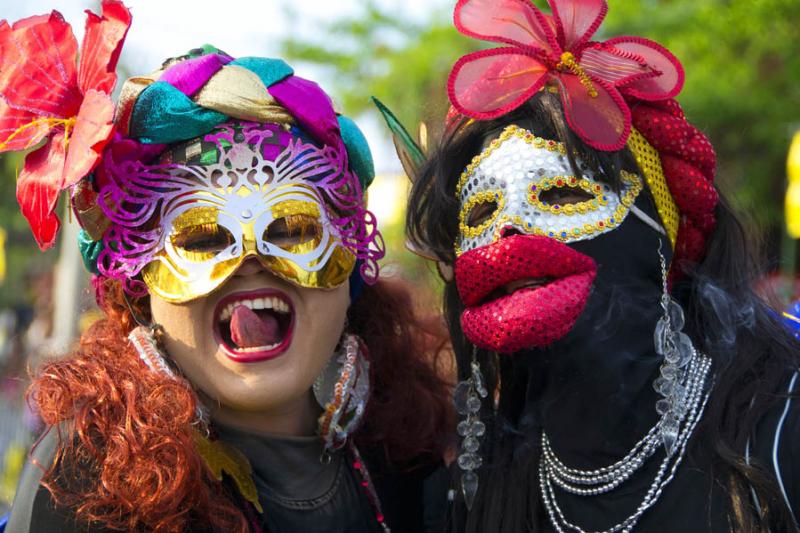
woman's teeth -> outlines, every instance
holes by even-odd
[[[225,321],[231,318],[233,311],[237,306],[242,305],[252,310],[272,310],[279,313],[289,313],[289,306],[285,301],[277,297],[266,297],[262,298],[257,298],[240,300],[230,303],[221,311],[219,321]]]
[[[250,347],[237,347],[236,350],[237,352],[246,353],[251,353],[272,350],[276,348],[280,345],[280,341],[270,345]]]
[[[547,284],[550,281],[547,279],[542,278],[538,279],[527,279],[517,280],[507,284],[503,287],[506,293],[506,294],[510,294],[520,289],[527,288],[537,288]]]

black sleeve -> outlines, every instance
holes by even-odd
[[[40,483],[45,470],[51,467],[59,443],[58,432],[55,428],[50,428],[33,450],[23,470],[17,489],[8,524],[5,533],[47,533],[52,532],[65,533],[87,531],[77,527],[73,516],[69,512],[56,508],[49,491]]]
[[[776,480],[781,491],[797,522],[800,517],[800,374],[794,373],[779,393],[786,395],[759,425],[755,436],[752,440],[750,453]]]
[[[450,486],[450,476],[446,466],[442,465],[432,472],[423,482],[423,511],[424,529],[425,533],[445,533],[448,519],[448,508],[449,504],[448,493]]]

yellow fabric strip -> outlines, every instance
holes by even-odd
[[[194,100],[200,106],[220,112],[233,118],[264,123],[293,124],[295,119],[273,99],[258,76],[248,69],[234,65],[228,65],[222,67],[215,75],[211,77],[201,90],[195,95]]]
[[[676,244],[680,217],[678,209],[666,183],[660,158],[658,153],[649,143],[642,134],[633,128],[627,144],[633,154],[642,173],[655,202],[658,214],[674,249]]]

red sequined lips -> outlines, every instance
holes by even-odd
[[[479,347],[503,353],[511,353],[522,349],[543,347],[564,336],[572,327],[585,306],[596,274],[596,265],[593,259],[574,250],[566,245],[547,237],[527,235],[514,235],[489,245],[466,252],[456,259],[455,277],[460,296],[466,307],[461,317],[462,329],[469,340]]]

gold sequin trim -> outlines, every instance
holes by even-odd
[[[592,184],[585,178],[579,179],[574,176],[555,176],[550,178],[544,178],[539,183],[532,185],[532,189],[528,196],[529,202],[539,210],[558,215],[565,215],[584,214],[598,209],[608,204],[608,200],[604,193],[604,187],[599,184]],[[578,188],[594,196],[593,199],[575,203],[562,205],[543,202],[539,197],[540,194],[554,188]]]
[[[637,175],[622,171],[621,175],[624,183],[629,186],[620,199],[620,203],[612,215],[592,223],[586,223],[579,227],[557,230],[547,230],[534,226],[529,223],[517,225],[530,234],[547,236],[562,242],[571,242],[576,239],[601,233],[617,227],[623,222],[628,213],[629,209],[643,188],[642,181]]]
[[[315,217],[320,217],[321,215],[319,205],[311,201],[297,200],[285,200],[271,207],[272,215],[274,219],[300,214]]]
[[[469,198],[462,208],[459,217],[459,226],[462,235],[472,239],[480,235],[493,224],[504,207],[505,201],[503,194],[499,191],[481,191]],[[473,207],[481,203],[497,202],[497,207],[489,218],[477,226],[473,227],[467,224],[467,218]]]

